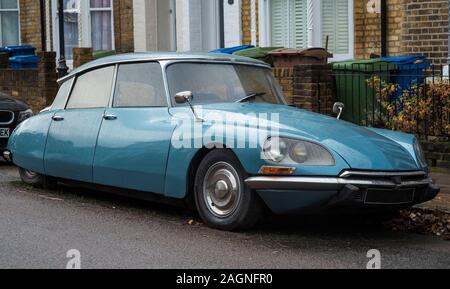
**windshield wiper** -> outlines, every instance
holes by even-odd
[[[237,101],[236,102],[236,103],[240,103],[243,102],[248,101],[257,97],[260,97],[265,95],[268,94],[264,92],[261,92],[257,93],[252,93],[241,99]]]

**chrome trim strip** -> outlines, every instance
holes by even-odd
[[[375,187],[391,188],[395,189],[422,186],[428,185],[432,183],[432,178],[425,178],[421,180],[413,181],[405,181],[400,184],[396,184],[395,182],[390,180],[370,179],[350,179],[327,177],[281,177],[259,176],[251,177],[244,181],[249,188],[258,190],[267,189],[296,190],[300,189],[303,190],[340,190],[346,185],[353,185],[355,186],[377,188]]]
[[[427,173],[423,171],[405,172],[381,172],[359,171],[352,171],[348,170],[350,171],[345,171],[340,174],[341,179],[342,178],[357,177],[382,177],[386,178],[393,177],[426,177]]]
[[[12,114],[11,115],[11,120],[7,122],[0,122],[0,125],[9,125],[13,123],[15,119],[15,117],[14,112],[6,110],[0,110],[0,112],[4,112]]]

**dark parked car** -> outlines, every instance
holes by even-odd
[[[2,151],[6,149],[10,135],[13,132],[17,125],[33,115],[32,111],[27,104],[8,95],[0,92],[0,150]]]

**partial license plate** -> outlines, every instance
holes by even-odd
[[[410,189],[401,189],[397,190],[381,189],[369,189],[366,195],[365,204],[376,204],[395,205],[411,203],[414,201],[415,189],[414,188]]]
[[[10,136],[10,129],[8,128],[0,128],[0,138],[9,138]]]

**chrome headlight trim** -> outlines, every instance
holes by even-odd
[[[331,152],[321,145],[310,141],[279,137],[272,137],[267,139],[263,148],[263,155],[266,160],[279,164],[288,165],[320,166],[335,166],[336,162]]]

